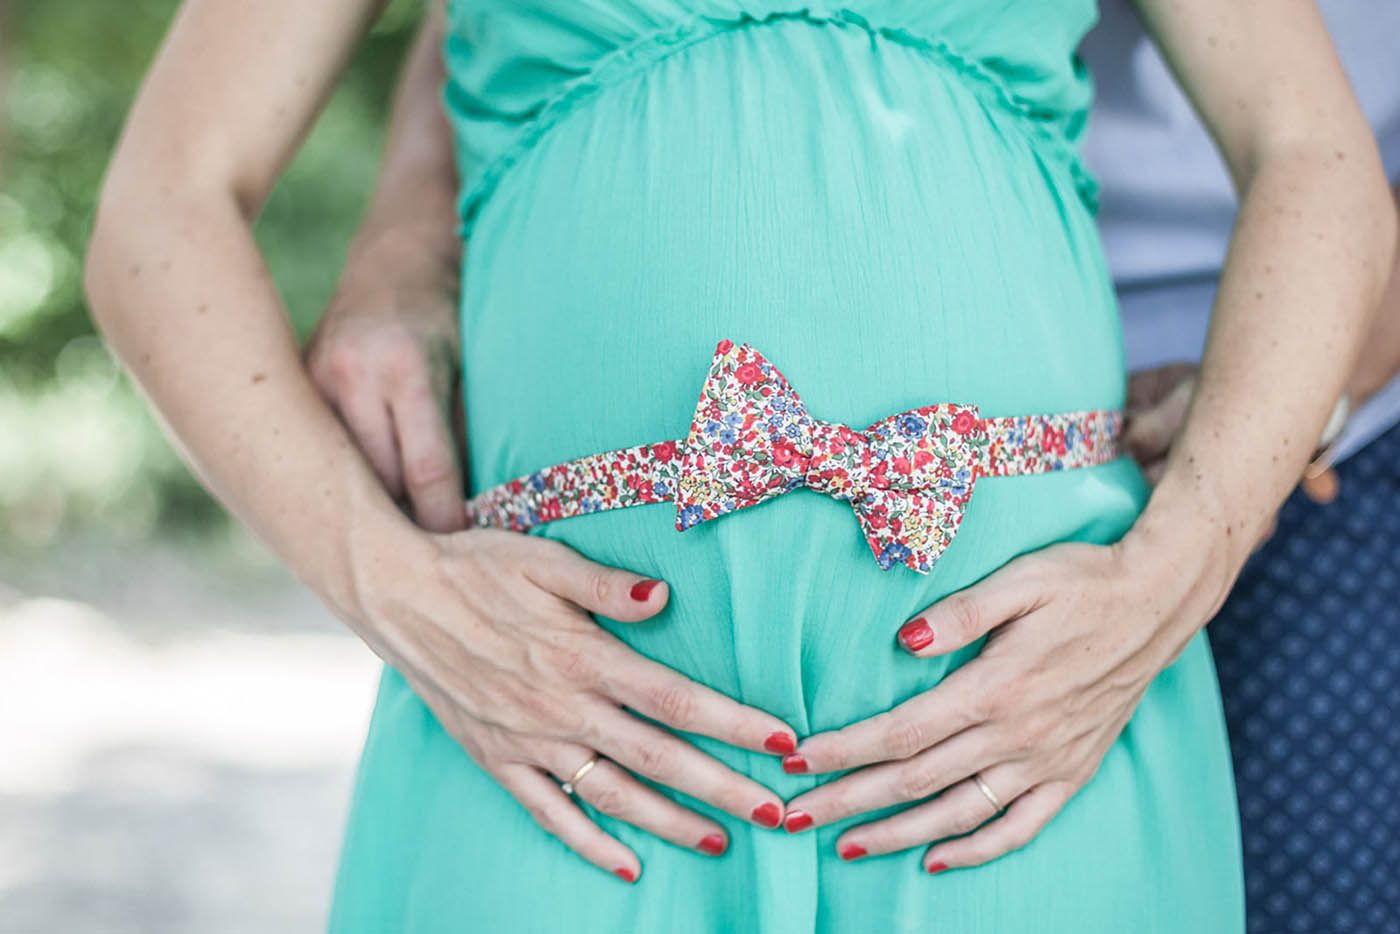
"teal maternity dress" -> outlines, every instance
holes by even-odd
[[[785,374],[816,418],[860,426],[933,401],[978,404],[985,416],[1121,407],[1126,389],[1116,309],[1092,220],[1093,184],[1076,157],[1091,86],[1072,53],[1097,14],[1092,0],[885,0],[842,8],[691,0],[449,0],[446,105],[457,136],[466,248],[460,310],[471,494],[537,469],[596,452],[684,436],[717,341],[750,342]],[[582,804],[596,821],[638,852],[643,873],[633,886],[587,863],[546,832],[453,741],[395,671],[385,670],[349,816],[330,925],[337,932],[942,932],[946,934],[1229,932],[1243,930],[1240,852],[1226,737],[1209,650],[1202,635],[1154,683],[1097,774],[1027,847],[980,867],[926,875],[919,848],[845,863],[833,849],[838,833],[871,815],[796,834],[760,828],[669,791],[727,827],[731,847],[719,859],[671,844]],[[953,545],[929,575],[876,564],[848,504],[803,488],[679,533],[673,505],[653,504],[563,519],[533,528],[595,560],[666,580],[672,599],[659,617],[639,624],[598,621],[642,653],[811,734],[860,721],[929,689],[976,652],[922,661],[898,648],[895,630],[916,611],[1026,553],[1060,541],[1114,542],[1146,502],[1144,478],[1124,459],[1101,467],[980,481]],[[704,750],[788,798],[835,775],[784,775],[778,758],[691,736]]]

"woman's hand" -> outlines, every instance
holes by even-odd
[[[933,605],[902,626],[897,637],[904,649],[924,659],[947,654],[988,636],[980,653],[933,688],[880,715],[835,731],[808,736],[784,762],[786,771],[815,772],[858,769],[788,801],[786,823],[790,829],[816,825],[908,802],[915,806],[879,820],[849,828],[835,843],[845,860],[936,842],[922,857],[928,872],[981,864],[1026,844],[1094,774],[1155,676],[1176,657],[1219,602],[1206,595],[1223,593],[1201,556],[1171,561],[1176,551],[1132,533],[1116,545],[1059,544],[1017,559],[980,582]],[[974,777],[978,774],[1006,812],[1000,816]]]
[[[739,747],[772,754],[792,751],[795,732],[779,719],[739,703],[635,652],[596,623],[589,612],[624,622],[645,621],[666,606],[666,584],[592,562],[553,540],[492,529],[477,529],[451,535],[424,535],[416,530],[361,566],[354,626],[427,704],[445,730],[547,830],[590,862],[631,882],[641,873],[637,854],[599,827],[559,786],[596,752],[605,757],[577,783],[575,793],[601,811],[686,848],[713,855],[723,853],[728,843],[724,828],[636,779],[633,771],[759,826],[776,827],[781,816],[782,798],[636,713],[678,730],[705,735]]]

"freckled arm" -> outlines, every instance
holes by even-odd
[[[263,537],[297,573],[338,609],[354,604],[355,564],[383,551],[387,531],[409,527],[306,374],[297,344],[252,233],[252,220],[328,96],[351,51],[382,5],[374,0],[307,0],[290,17],[279,0],[189,0],[182,6],[133,107],[102,192],[86,265],[86,285],[94,319],[121,360],[154,404],[183,454],[222,502]]]
[[[1350,373],[1391,269],[1397,222],[1375,143],[1315,8],[1308,0],[1138,0],[1142,17],[1218,143],[1241,195],[1241,207],[1220,284],[1197,389],[1161,480],[1135,530],[1141,538],[1173,543],[1168,553],[1180,556],[1182,570],[1200,568],[1218,605],[1276,508],[1294,486]]]

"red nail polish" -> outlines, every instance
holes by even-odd
[[[789,754],[794,752],[796,747],[796,740],[792,735],[781,731],[777,731],[770,734],[765,740],[763,745],[766,750],[779,754]]]
[[[806,812],[799,809],[788,813],[784,820],[784,828],[789,833],[795,833],[806,829],[814,824],[813,818]]]
[[[791,774],[804,773],[808,771],[809,765],[804,756],[794,754],[785,756],[782,760],[782,768],[785,773]]]
[[[634,883],[636,880],[636,875],[630,868],[624,867],[620,867],[614,870],[614,874],[630,883]]]
[[[633,600],[640,602],[644,602],[648,599],[651,592],[661,581],[654,579],[645,579],[634,584],[630,590],[630,595]]]
[[[938,860],[927,865],[926,868],[927,872],[931,874],[935,874],[943,871],[950,867],[945,863]]]
[[[910,651],[919,651],[934,641],[934,634],[932,629],[922,617],[917,617],[903,625],[899,630],[898,637],[902,644]]]
[[[711,834],[706,836],[699,842],[698,847],[701,851],[711,855],[720,855],[724,853],[727,847],[727,841],[721,834]]]
[[[853,860],[866,855],[868,851],[863,846],[853,843],[848,843],[841,848],[839,854],[842,859],[848,861]]]
[[[776,828],[782,820],[782,809],[776,804],[769,802],[756,807],[751,813],[753,820],[764,827]]]

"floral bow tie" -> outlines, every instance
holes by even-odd
[[[524,531],[540,523],[611,508],[674,501],[678,531],[804,487],[851,504],[866,541],[882,570],[900,564],[926,574],[952,541],[978,477],[1019,475],[1100,464],[1118,456],[1116,440],[1122,425],[1121,413],[1096,410],[1049,415],[982,418],[976,406],[938,403],[893,414],[861,430],[814,418],[784,376],[754,348],[724,340],[718,344],[686,438],[594,454],[537,471],[481,492],[466,503],[470,523]]]
[[[802,486],[852,504],[863,534],[883,569],[900,562],[919,572],[927,572],[955,535],[989,441],[976,407],[937,403],[889,416],[862,430],[813,418],[785,377],[753,347],[724,340],[717,348],[680,460],[677,502],[677,529],[684,530],[700,522],[761,503]]]

